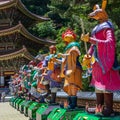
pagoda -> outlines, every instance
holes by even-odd
[[[11,74],[12,75],[19,71],[19,69],[22,65],[27,64],[30,60],[34,59],[35,53],[38,53],[39,49],[45,46],[48,46],[52,44],[55,44],[55,42],[50,40],[44,39],[44,40],[32,35],[27,29],[32,25],[33,25],[36,23],[46,21],[50,19],[48,18],[42,17],[34,14],[29,11],[24,5],[21,0],[0,0],[0,87],[3,87],[8,86],[8,82],[10,81]]]

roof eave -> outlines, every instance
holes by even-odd
[[[0,10],[9,8],[14,6],[18,8],[22,13],[34,20],[40,22],[46,21],[50,20],[50,18],[42,17],[33,13],[29,11],[21,1],[22,0],[11,0],[2,4],[0,4]]]
[[[0,61],[12,59],[19,57],[23,57],[29,60],[33,60],[34,58],[28,51],[24,46],[21,50],[15,51],[15,52],[3,55],[0,56]]]
[[[13,27],[8,29],[0,30],[0,37],[3,36],[4,36],[16,33],[17,32],[21,33],[22,35],[28,39],[29,39],[37,43],[47,45],[56,44],[56,42],[54,41],[48,40],[44,40],[32,35],[29,31],[28,33],[28,31],[20,22],[19,24]]]

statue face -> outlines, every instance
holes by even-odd
[[[106,21],[108,19],[108,15],[107,14],[104,10],[100,9],[97,9],[95,10],[88,15],[90,19],[91,18],[92,18],[99,21]]]
[[[73,37],[74,36],[65,36],[64,41],[68,43],[72,42],[74,40]]]
[[[55,50],[51,48],[49,49],[51,54],[55,54],[56,52],[56,50]]]
[[[57,46],[51,45],[49,48],[51,54],[57,53],[56,52],[56,47]]]
[[[102,8],[98,7],[100,6],[96,4],[93,9],[93,13],[92,11],[89,15],[88,14],[89,18],[92,18],[101,22],[103,22],[107,20],[108,20],[108,16],[105,10],[106,4],[106,0],[102,3]],[[104,2],[105,2],[105,3],[104,4]]]

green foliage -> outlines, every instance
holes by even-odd
[[[49,9],[47,8],[47,4],[51,1],[49,0],[22,0],[23,4],[27,7],[27,9],[36,14],[40,15],[44,15]]]
[[[45,46],[46,47],[44,47],[41,49],[40,49],[38,54],[47,54],[49,50],[49,48]]]
[[[66,27],[62,27],[60,30],[59,29],[56,37],[58,38],[56,38],[57,46],[56,44],[57,50],[57,51],[63,53],[64,51],[65,45],[62,39],[62,34],[67,28]]]
[[[44,21],[46,22],[39,23],[35,25],[35,26],[30,29],[30,30],[34,35],[39,37],[42,38],[49,38],[54,39],[56,35],[56,32],[55,27],[52,21]]]
[[[82,83],[83,89],[81,90],[86,91],[94,91],[94,88],[92,87],[90,87],[90,83],[91,77],[87,77],[89,78],[84,78],[82,79]]]

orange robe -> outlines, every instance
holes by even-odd
[[[66,54],[65,58],[63,62],[64,67],[66,68],[65,73],[65,80],[63,89],[68,95],[72,95],[73,96],[77,94],[77,91],[81,89],[82,87],[82,68],[81,70],[80,66],[77,65],[77,61],[79,61],[77,59],[79,58],[80,52],[77,46],[74,46],[68,49],[67,50],[65,53]],[[69,70],[70,74],[68,76],[67,73]]]

